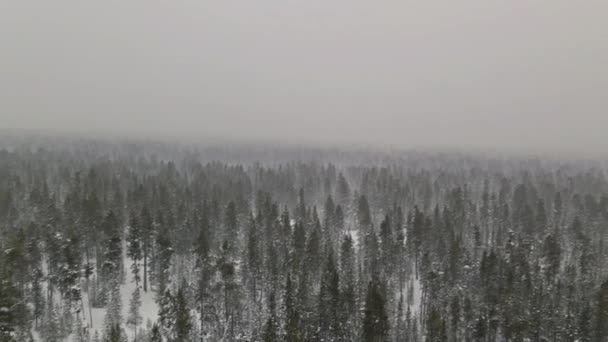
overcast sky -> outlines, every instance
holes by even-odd
[[[82,132],[134,133],[140,136],[213,137],[285,141],[356,142],[405,146],[547,149],[555,151],[608,151],[608,0],[463,0],[457,1],[363,0],[162,0],[46,1],[0,0],[0,128]]]

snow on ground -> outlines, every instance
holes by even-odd
[[[134,277],[130,269],[131,262],[129,258],[125,258],[123,263],[125,268],[125,283],[121,285],[120,290],[122,302],[122,317],[124,323],[129,315],[129,306],[132,294],[134,292],[136,285],[134,281]],[[155,300],[156,293],[148,287],[148,292],[144,292],[140,281],[141,297],[141,301],[140,314],[142,318],[142,323],[139,328],[145,327],[148,320],[155,322],[158,317],[158,306]],[[92,322],[91,337],[97,330],[101,337],[106,310],[105,308],[92,308],[91,312]],[[85,291],[83,298],[85,310],[86,320],[89,323],[89,308],[88,297]],[[131,338],[133,334],[133,330],[124,325],[125,330]],[[141,275],[143,278],[143,268]]]
[[[412,297],[413,299],[410,309],[412,313],[418,315],[420,311],[422,298],[422,292],[421,287],[420,280],[418,279],[413,275],[412,274],[410,281],[411,285],[412,285],[411,289],[413,289]]]
[[[88,328],[92,339],[96,330],[101,337],[106,312],[106,308],[91,308],[89,311],[89,297],[83,285],[82,299],[84,310],[84,317],[82,316],[84,327]],[[120,290],[122,301],[122,313],[123,323],[127,319],[131,297],[136,285],[133,279],[134,277],[130,270],[131,260],[124,256],[125,278],[125,283],[121,285]],[[140,314],[142,318],[142,323],[139,328],[145,327],[148,320],[155,322],[158,317],[158,306],[155,300],[156,293],[149,288],[147,293],[141,289],[141,301]],[[39,332],[32,328],[32,334],[35,341],[42,341]],[[133,330],[123,324],[125,330],[129,337],[133,337]],[[61,295],[57,292],[53,297],[56,305]],[[72,341],[73,337],[70,334],[64,341]],[[43,269],[46,274],[47,267],[46,262],[43,262]],[[141,275],[143,278],[143,268]]]
[[[105,314],[105,308],[91,308],[90,312],[89,309],[90,305],[88,299],[88,293],[84,292],[83,295],[84,314],[86,319],[85,321],[85,325],[87,328],[91,321],[93,326],[88,329],[91,333],[91,338],[94,334],[95,329],[96,330],[100,331],[102,327]],[[91,313],[91,316],[88,314]]]
[[[352,230],[347,230],[347,234],[352,238],[354,247],[357,248],[359,245],[359,230],[355,230],[351,229]]]

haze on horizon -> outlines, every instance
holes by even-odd
[[[211,136],[231,139],[342,143],[353,142],[410,146],[547,150],[555,152],[608,153],[605,133],[608,129],[608,2],[599,0],[576,2],[567,0],[515,1],[464,0],[459,2],[390,0],[380,2],[357,0],[162,1],[148,0],[87,2],[60,0],[46,2],[28,1],[4,1],[0,3],[0,129],[47,130],[57,132],[92,132],[167,137]]]

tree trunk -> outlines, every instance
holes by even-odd
[[[144,263],[143,282],[143,286],[144,292],[147,292],[147,257],[148,251],[147,253],[147,248],[144,248]]]

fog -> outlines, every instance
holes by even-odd
[[[557,0],[369,1],[355,0],[159,1],[149,0],[115,1],[20,1],[0,0],[0,129],[109,133],[147,137],[200,138],[328,143],[357,143],[415,147],[541,150],[577,153],[608,152],[604,134],[608,127],[608,2],[604,0]]]

